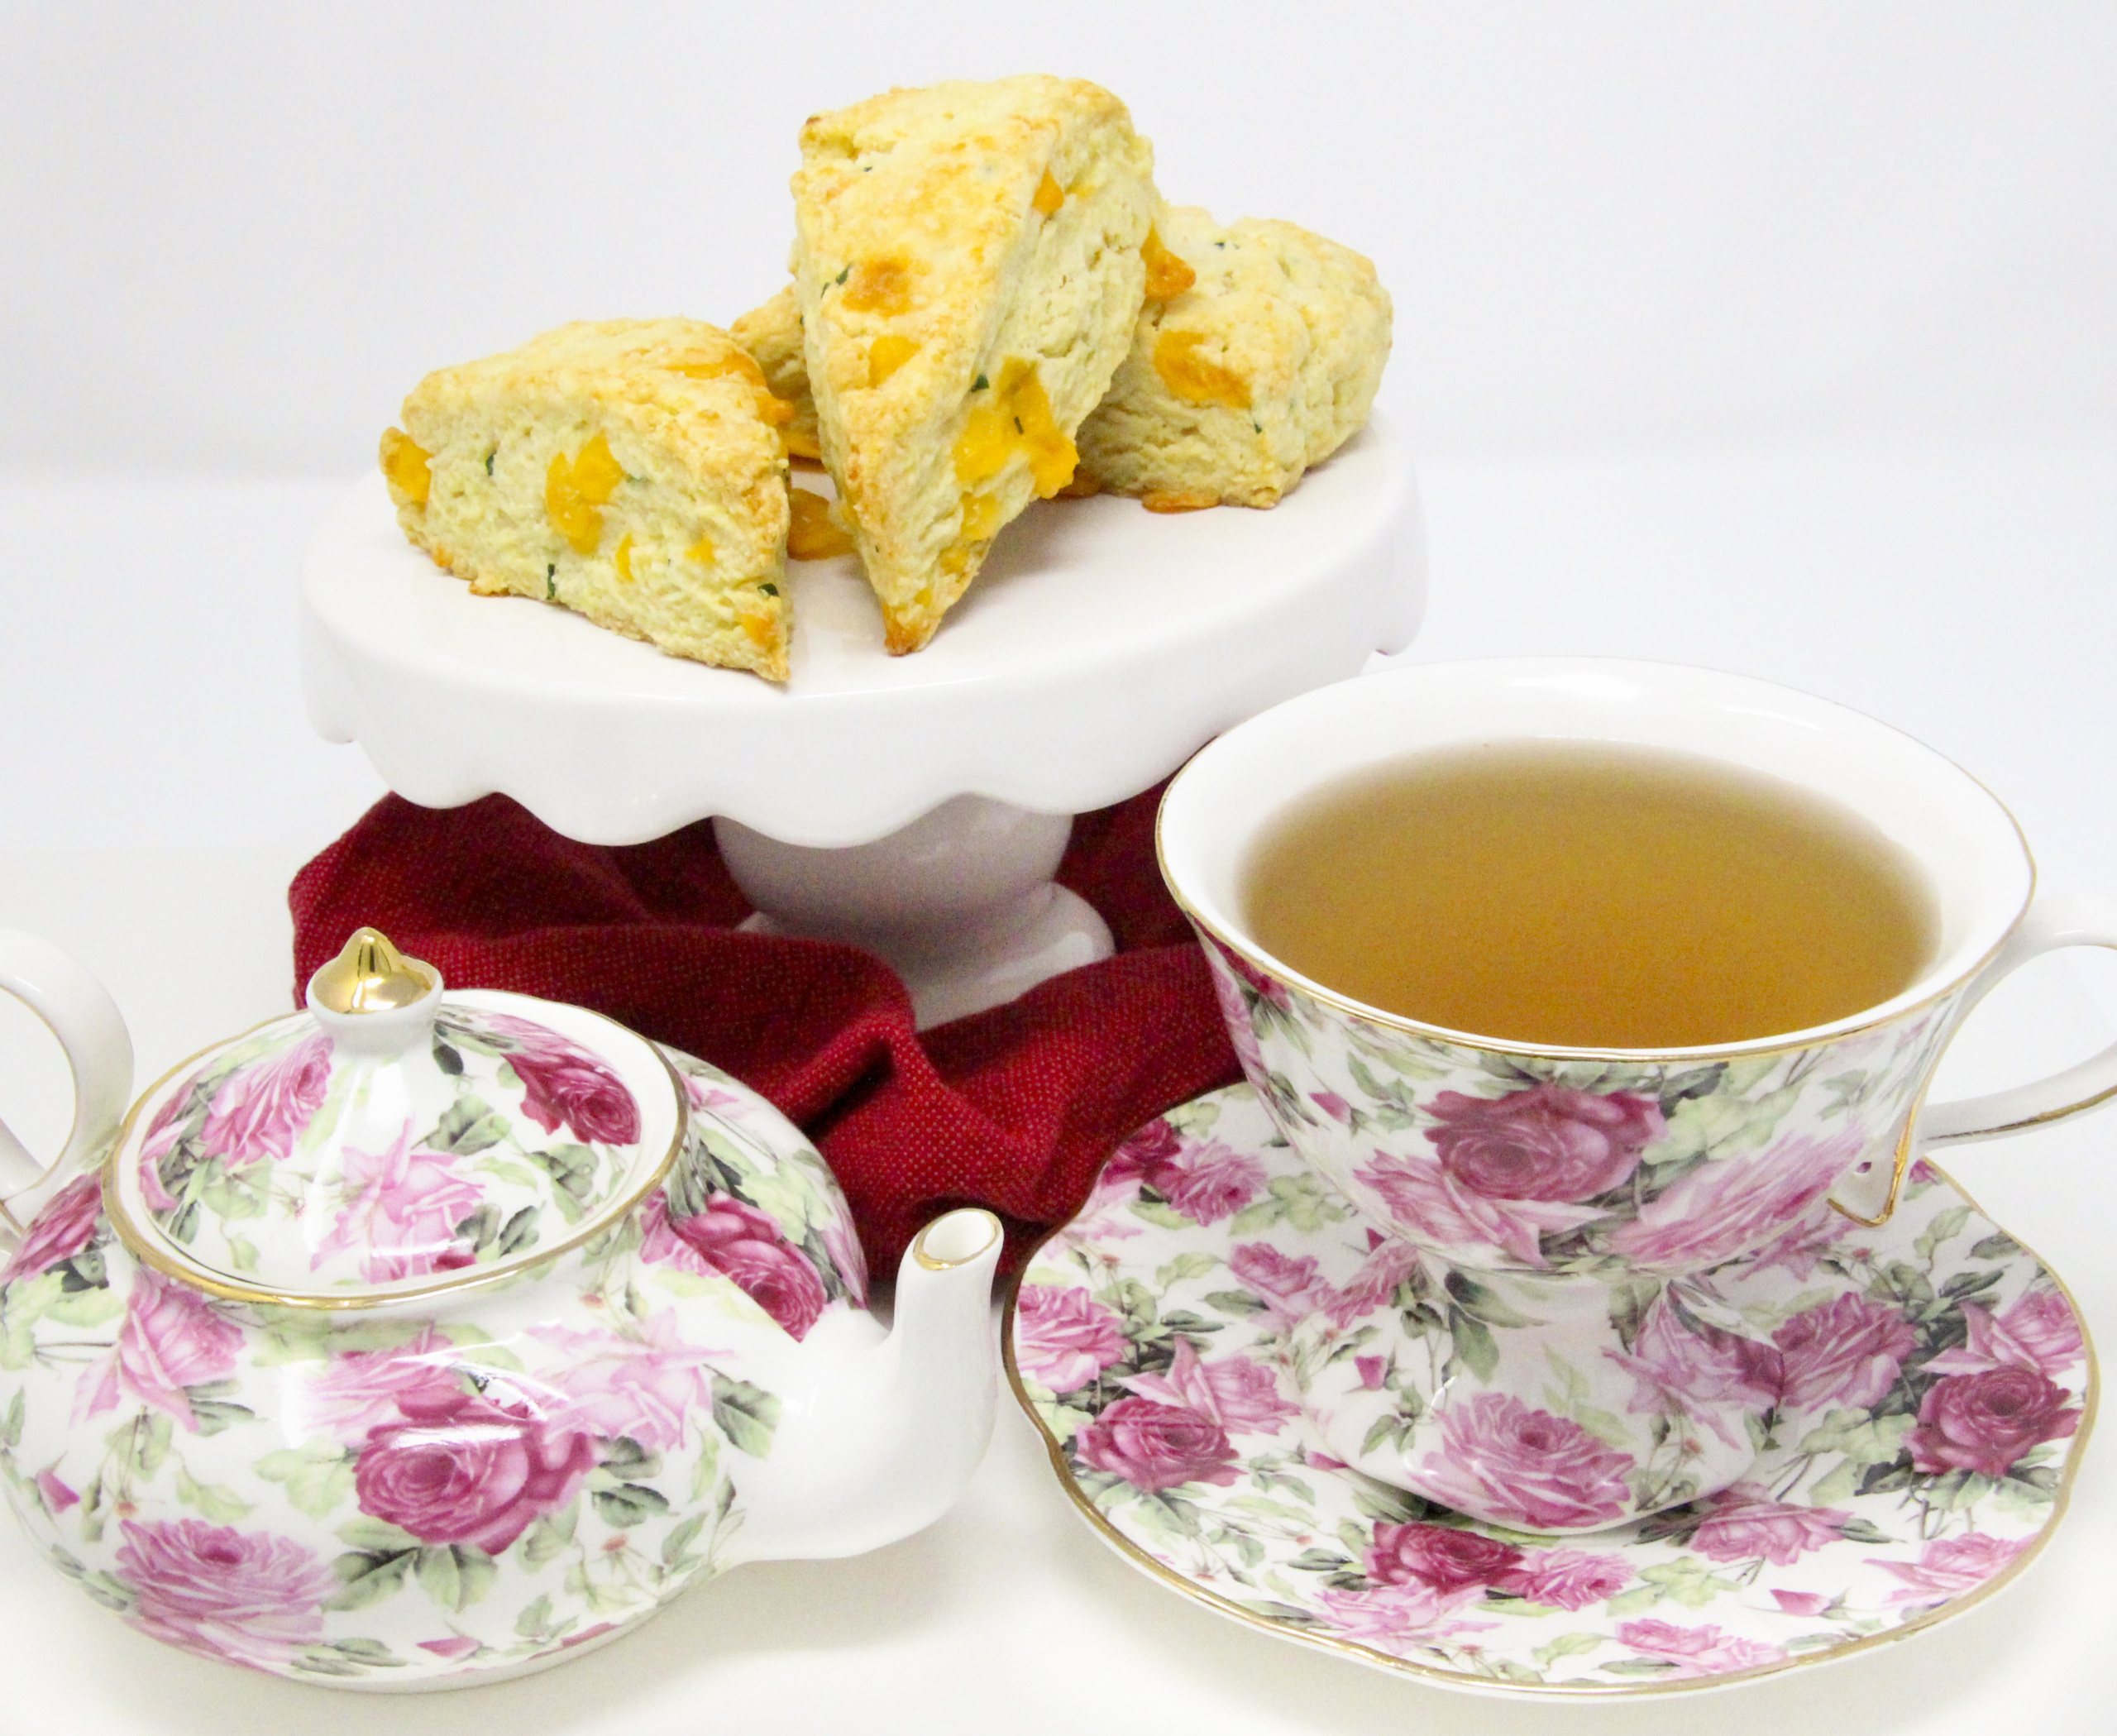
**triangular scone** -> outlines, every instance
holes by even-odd
[[[821,447],[864,567],[883,610],[891,653],[917,650],[975,576],[996,533],[1035,495],[1053,495],[1070,480],[1077,459],[1072,436],[1104,392],[1130,342],[1143,296],[1145,267],[1140,251],[1159,202],[1151,184],[1151,152],[1116,97],[1086,81],[1029,76],[893,92],[808,122],[801,132],[802,166],[795,176],[796,293]]]
[[[810,392],[804,353],[802,323],[791,283],[764,304],[734,322],[729,333],[758,364],[772,394],[789,405],[792,414],[780,431],[789,455],[812,459],[821,458],[815,404]]]
[[[785,681],[791,624],[783,573],[789,514],[781,423],[786,415],[753,360],[723,331],[699,321],[667,320],[570,323],[512,352],[429,375],[404,402],[403,427],[383,436],[380,460],[406,535],[480,593],[520,595],[565,605],[597,623],[681,656]]]
[[[1158,215],[1147,299],[1131,345],[1106,398],[1078,433],[1082,480],[1169,510],[1226,503],[1269,508],[1365,423],[1390,347],[1391,300],[1364,256],[1288,222],[1247,218],[1222,227],[1198,208],[1168,207]]]

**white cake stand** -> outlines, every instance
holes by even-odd
[[[390,787],[413,802],[442,808],[504,792],[562,835],[598,844],[642,842],[712,815],[724,858],[766,930],[849,941],[882,954],[906,978],[922,1026],[988,1007],[1111,949],[1107,929],[1085,903],[1051,881],[1076,815],[1146,789],[1214,735],[1279,701],[1359,672],[1370,654],[1408,644],[1424,606],[1424,541],[1413,471],[1400,439],[1379,418],[1276,509],[1158,515],[1113,496],[1037,504],[1004,533],[979,579],[925,651],[897,659],[884,653],[879,610],[851,557],[791,567],[796,631],[786,686],[669,657],[535,600],[475,596],[403,538],[379,475],[357,485],[328,514],[308,552],[302,591],[303,668],[311,720],[327,739],[359,743]]]

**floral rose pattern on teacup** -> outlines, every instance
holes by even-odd
[[[1481,1523],[1361,1475],[1321,1449],[1296,1409],[1291,1366],[1302,1324],[1372,1278],[1388,1244],[1293,1154],[1245,1085],[1184,1105],[1129,1141],[1082,1216],[1046,1243],[1025,1270],[1010,1319],[1009,1358],[1025,1401],[1056,1447],[1066,1475],[1114,1536],[1211,1600],[1292,1636],[1345,1644],[1466,1684],[1618,1691],[1648,1682],[1706,1682],[1819,1657],[1946,1614],[2022,1562],[2047,1533],[2075,1459],[2091,1376],[2076,1317],[2047,1272],[1925,1164],[1914,1165],[1896,1217],[1878,1231],[1837,1218],[1727,1270],[1682,1280],[1699,1306],[1716,1299],[1722,1326],[1660,1297],[1631,1322],[1619,1387],[1661,1408],[1666,1384],[1760,1407],[1764,1446],[1744,1480],[1716,1495],[1601,1532],[1552,1542],[1527,1528],[1613,1499],[1620,1467],[1597,1414],[1537,1409],[1499,1394],[1465,1411],[1462,1462],[1444,1474],[1477,1477],[1517,1461],[1523,1529]],[[1251,1156],[1262,1169],[1248,1205],[1223,1217],[1188,1216],[1153,1177],[1178,1170],[1192,1149]]]
[[[1246,1076],[1282,1131],[1349,1202],[1382,1226],[1464,1268],[1590,1274],[1638,1270],[1675,1276],[1719,1266],[1783,1235],[1860,1165],[1889,1165],[1948,1029],[1952,1005],[1938,1005],[1824,1045],[1712,1060],[1560,1059],[1489,1050],[1363,1016],[1321,1001],[1201,932],[1219,999]]]
[[[529,1662],[602,1635],[724,1564],[743,1521],[742,1468],[770,1455],[781,1405],[738,1346],[760,1332],[808,1331],[829,1309],[858,1305],[864,1279],[848,1208],[820,1156],[757,1119],[770,1112],[714,1069],[671,1052],[694,1112],[685,1146],[654,1203],[590,1241],[552,1279],[587,1304],[592,1330],[543,1318],[535,1284],[496,1287],[473,1309],[419,1315],[254,1308],[217,1300],[135,1263],[95,1210],[93,1177],[50,1201],[0,1278],[0,1361],[18,1389],[0,1420],[0,1481],[31,1533],[64,1571],[141,1631],[208,1657],[299,1676],[422,1677]],[[527,1062],[562,1126],[584,1136],[616,1131],[613,1102],[571,1055]],[[241,1103],[261,1124],[310,1092],[308,1064],[284,1057]],[[200,1136],[213,1089],[185,1093],[157,1136],[165,1158]],[[431,1187],[394,1196],[387,1164],[367,1212],[420,1223]],[[703,1255],[669,1229],[695,1218],[715,1226]],[[1250,1382],[1227,1389],[1232,1413],[1259,1415]],[[684,1257],[656,1257],[646,1245],[657,1221]],[[402,1167],[423,1143],[413,1136],[386,1159]],[[170,1169],[171,1186],[187,1193],[198,1171]]]
[[[1660,1415],[1718,1435],[1732,1446],[1746,1427],[1745,1414],[1781,1401],[1784,1391],[1783,1360],[1769,1344],[1685,1318],[1666,1291],[1650,1305],[1628,1351],[1608,1351],[1605,1356],[1633,1378],[1627,1412]]]
[[[1607,1233],[1608,1250],[1640,1270],[1676,1275],[1709,1268],[1757,1248],[1820,1202],[1858,1158],[1866,1143],[1856,1128],[1828,1138],[1779,1138],[1756,1152],[1732,1155],[1689,1169],[1639,1207],[1636,1217]]]
[[[1579,1091],[1546,1082],[1497,1098],[1470,1097],[1454,1091],[1438,1093],[1430,1107],[1436,1125],[1425,1132],[1437,1149],[1441,1167],[1460,1186],[1488,1198],[1579,1202],[1603,1195],[1623,1184],[1637,1169],[1642,1150],[1666,1130],[1658,1103],[1627,1093]]]
[[[1777,1354],[1778,1403],[1788,1411],[1805,1411],[1825,1405],[1872,1407],[1896,1384],[1905,1357],[1917,1346],[1917,1336],[1899,1308],[1847,1293],[1795,1313],[1772,1333],[1771,1342]]]

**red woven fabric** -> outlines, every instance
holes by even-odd
[[[879,959],[853,947],[733,932],[749,908],[724,867],[707,823],[637,847],[590,846],[561,837],[504,796],[437,811],[389,796],[298,874],[289,894],[294,921],[296,990],[365,923],[437,966],[452,987],[503,988],[588,1006],[720,1067],[757,1089],[815,1138],[844,1187],[874,1271],[889,1275],[916,1229],[939,1212],[963,1203],[988,1206],[1007,1222],[1011,1267],[1044,1231],[1073,1215],[1115,1144],[1149,1117],[1239,1076],[1200,952],[1159,878],[1151,838],[1159,789],[1078,820],[1058,878],[1102,912],[1118,943],[1115,957],[1050,980],[1011,1004],[916,1034],[905,987]]]

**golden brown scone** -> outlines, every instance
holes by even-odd
[[[789,513],[779,423],[786,414],[749,355],[722,331],[699,321],[666,320],[569,323],[504,354],[430,374],[404,402],[403,426],[383,435],[380,457],[400,524],[411,540],[482,594],[517,594],[562,604],[602,625],[689,658],[785,681],[791,624],[783,573]]]
[[[997,532],[1035,496],[1054,495],[1075,470],[1074,433],[1103,394],[1130,342],[1145,291],[1141,248],[1155,208],[1149,151],[1116,97],[1087,82],[1034,75],[892,92],[806,122],[795,186],[796,290],[823,457],[868,578],[882,605],[892,653],[918,649],[975,576]]]
[[[773,395],[791,407],[791,416],[780,430],[787,452],[794,457],[820,459],[815,407],[810,390],[803,347],[802,326],[792,285],[789,285],[765,303],[734,322],[729,333],[758,364]]]
[[[1365,423],[1390,347],[1391,304],[1369,260],[1291,222],[1246,218],[1222,227],[1199,208],[1168,207],[1158,216],[1148,293],[1130,349],[1105,399],[1078,433],[1082,476],[1109,491],[1142,496],[1149,506],[1169,511],[1222,503],[1269,508]]]

